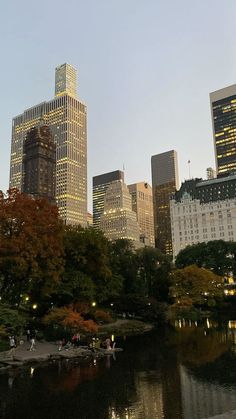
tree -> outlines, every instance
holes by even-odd
[[[218,297],[223,297],[223,279],[213,273],[213,272],[203,268],[198,268],[195,264],[182,269],[178,269],[174,271],[171,275],[171,282],[170,293],[173,298],[175,298],[176,304],[182,306],[201,305],[205,305],[207,299],[210,303]]]
[[[153,297],[160,301],[168,301],[169,285],[170,283],[169,278],[169,274],[171,270],[171,258],[163,254],[157,249],[149,247],[145,247],[147,248],[138,249],[137,253],[138,259],[138,273],[142,283],[145,290],[145,295],[149,297]]]
[[[61,308],[56,308],[50,311],[50,313],[45,316],[43,320],[44,324],[47,325],[62,326],[72,332],[89,332],[96,333],[98,328],[96,324],[93,320],[85,320],[77,310],[72,307],[59,307]]]
[[[175,264],[177,268],[183,268],[190,265],[195,264],[199,267],[204,267],[213,270],[214,273],[221,276],[227,276],[232,273],[236,275],[236,243],[232,242],[226,242],[222,240],[218,240],[214,241],[210,241],[206,243],[201,243],[189,246],[179,252],[176,259]]]
[[[110,244],[111,264],[112,271],[116,278],[121,278],[123,282],[124,292],[125,294],[130,293],[136,293],[140,288],[138,282],[138,264],[137,255],[134,248],[132,241],[127,239],[118,239]]]
[[[30,295],[34,301],[46,295],[50,294],[57,283],[63,270],[63,225],[61,220],[59,219],[57,207],[50,204],[44,199],[34,199],[22,193],[15,189],[10,189],[6,196],[0,191],[0,291],[2,298],[12,304],[20,304],[22,296],[26,294]]]
[[[65,246],[65,255],[66,259],[65,270],[67,283],[72,282],[74,289],[78,289],[77,299],[82,299],[85,295],[85,289],[91,293],[85,299],[94,297],[99,302],[103,302],[118,295],[122,288],[122,278],[113,274],[110,262],[110,244],[101,231],[90,228],[83,228],[78,226],[76,227],[69,227],[66,229],[64,242]],[[78,288],[78,278],[80,278],[80,283]],[[92,287],[91,282],[95,285]]]

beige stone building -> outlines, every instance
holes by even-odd
[[[124,239],[128,239],[133,241],[136,248],[142,246],[139,239],[139,226],[137,220],[137,215],[132,209],[131,195],[130,194],[128,188],[122,180],[111,182],[106,191],[104,202],[104,211],[100,219],[100,228],[104,233],[107,238],[111,240]]]
[[[132,210],[136,212],[137,216],[137,220],[139,225],[140,233],[141,240],[147,245],[154,247],[155,245],[154,230],[153,207],[153,203],[152,188],[148,183],[144,182],[134,183],[136,184],[127,185],[132,198]]]

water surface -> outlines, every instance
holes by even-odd
[[[124,352],[99,360],[73,361],[53,362],[47,365],[25,367],[0,375],[0,418],[5,419],[68,419],[168,419],[200,419],[212,417],[235,409],[236,418],[236,353],[235,322],[222,329],[211,327],[209,322],[199,329],[196,324],[176,323],[176,329],[156,331],[146,335],[117,340],[117,345],[124,347]]]

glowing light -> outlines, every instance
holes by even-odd
[[[33,304],[32,308],[35,310],[36,308],[37,310],[37,304]]]
[[[94,300],[92,303],[92,307],[95,307],[96,306],[96,302]]]

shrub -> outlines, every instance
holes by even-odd
[[[113,319],[112,318],[110,314],[109,313],[102,310],[96,310],[94,314],[94,318],[96,322],[101,322],[107,324],[111,323]]]

